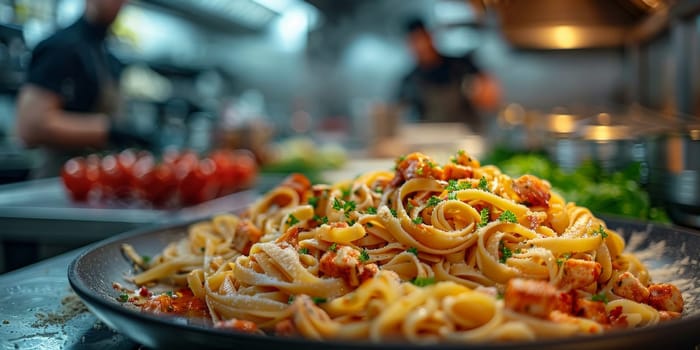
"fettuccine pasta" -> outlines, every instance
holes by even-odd
[[[205,303],[212,321],[219,327],[315,339],[363,339],[375,342],[401,339],[416,343],[532,340],[581,334],[594,334],[621,328],[645,327],[680,316],[684,308],[680,291],[671,284],[654,284],[640,261],[624,251],[624,240],[587,209],[568,202],[552,191],[548,182],[529,175],[512,178],[461,151],[443,166],[419,152],[398,159],[394,171],[373,171],[333,185],[312,185],[302,175],[293,175],[264,195],[242,215],[225,214],[191,226],[187,237],[167,246],[159,256],[144,263],[131,246],[124,249],[144,270],[131,278],[135,284],[166,283],[188,288],[196,299]]]

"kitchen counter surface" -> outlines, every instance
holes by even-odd
[[[68,264],[86,248],[75,250],[16,271],[0,275],[0,349],[136,349],[138,345],[110,329],[87,310],[77,296],[71,291],[66,274]]]
[[[112,236],[141,226],[165,222],[187,221],[208,216],[214,213],[238,210],[255,199],[259,190],[241,191],[193,206],[169,210],[146,208],[137,204],[123,202],[86,204],[72,201],[67,195],[59,178],[50,178],[23,182],[0,186],[0,242],[3,246],[0,250],[0,272],[11,269],[10,263],[22,258],[22,265],[50,257]]]

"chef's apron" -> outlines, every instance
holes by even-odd
[[[97,113],[104,114],[111,118],[118,114],[120,103],[120,96],[118,87],[118,83],[110,72],[108,64],[108,56],[103,43],[98,47],[94,47],[89,50],[88,55],[95,63],[96,75],[98,86],[98,96],[93,108],[89,113]],[[66,161],[74,157],[80,156],[84,156],[97,150],[86,147],[79,150],[69,150],[44,147],[43,152],[44,159],[43,164],[32,172],[32,178],[41,178],[59,176],[63,165]]]
[[[441,84],[424,83],[421,88],[424,107],[424,114],[423,119],[432,122],[456,122],[463,123],[469,127],[472,131],[478,132],[481,127],[479,117],[469,105],[464,96],[460,85],[454,83],[445,85]]]

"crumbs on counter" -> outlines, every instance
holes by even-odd
[[[61,308],[56,312],[47,312],[49,313],[40,312],[35,314],[36,320],[31,326],[35,328],[39,328],[56,325],[63,325],[68,321],[80,314],[88,311],[87,308],[75,293],[71,292],[61,300]]]
[[[10,324],[10,321],[8,320],[3,320],[2,323],[4,325]]]

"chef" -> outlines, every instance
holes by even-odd
[[[148,145],[147,139],[124,128],[120,128],[116,119],[120,99],[118,88],[121,63],[107,50],[105,40],[110,26],[127,0],[85,0],[85,14],[73,24],[57,32],[36,46],[29,65],[26,82],[19,93],[17,112],[17,133],[27,147],[41,147],[45,152],[45,161],[32,176],[36,178],[59,175],[62,164],[69,158],[97,149],[135,145]]]

